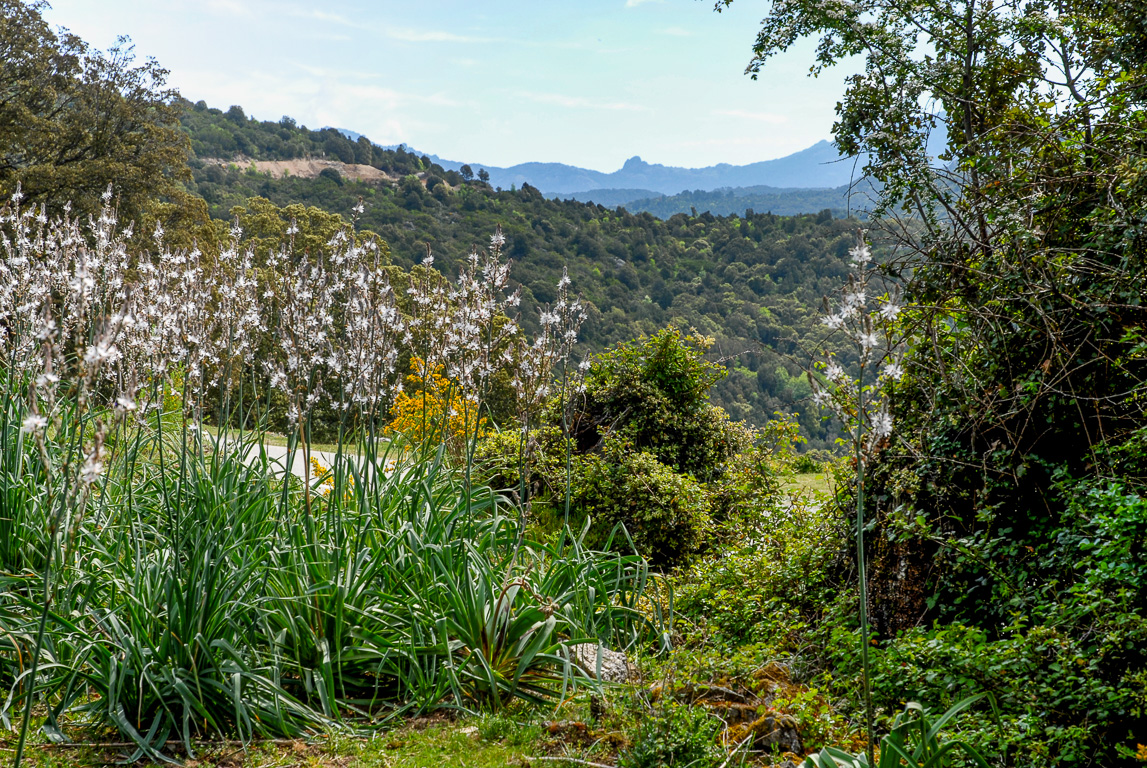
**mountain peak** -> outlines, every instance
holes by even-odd
[[[640,157],[635,155],[627,160],[624,164],[622,170],[637,170],[646,167],[647,165]]]

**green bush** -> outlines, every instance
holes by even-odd
[[[574,461],[571,492],[574,508],[591,519],[592,527],[587,542],[592,546],[610,545],[614,549],[628,549],[629,543],[624,534],[614,531],[617,525],[622,523],[636,550],[657,566],[672,566],[683,562],[699,549],[711,525],[708,496],[703,487],[690,477],[675,472],[649,452],[636,450],[627,442],[611,438],[605,441],[602,452],[578,457]]]
[[[709,402],[709,389],[726,374],[722,366],[704,359],[710,340],[671,327],[614,348],[595,359],[586,379],[584,402],[574,415],[571,431],[583,451],[595,449],[609,435],[623,435],[638,450],[649,450],[665,465],[707,483],[720,476],[724,462],[750,446],[750,435],[742,425],[731,422],[725,412]]]
[[[790,467],[793,472],[804,474],[811,473],[818,473],[824,471],[825,465],[831,463],[836,458],[830,451],[823,449],[813,449],[797,455],[790,462]]]
[[[822,506],[798,502],[788,505],[763,506],[753,528],[744,528],[741,538],[698,560],[674,579],[675,608],[699,633],[725,647],[747,642],[767,642],[782,651],[793,650],[802,644],[801,635],[833,598],[835,583],[833,567],[839,548],[840,535],[835,517]]]
[[[504,429],[487,433],[477,443],[474,455],[474,467],[478,477],[494,488],[516,494],[520,494],[523,450],[529,471],[527,492],[530,498],[547,497],[564,494],[565,453],[560,427],[542,426],[531,430],[528,445],[522,446],[521,431],[517,429]]]
[[[779,476],[774,465],[774,452],[768,445],[759,444],[739,453],[726,462],[721,477],[709,485],[713,519],[723,527],[722,535],[723,539],[736,539],[757,531],[781,501],[781,488]]]
[[[1010,619],[998,626],[983,626],[982,617],[969,609],[937,620],[931,628],[910,628],[882,646],[874,657],[875,692],[888,708],[907,698],[944,706],[962,696],[988,690],[997,699],[1003,720],[1000,737],[1013,752],[1044,765],[1110,764],[1147,724],[1147,631],[1147,501],[1128,482],[1064,480],[1054,490],[1067,508],[1055,526],[1023,548],[1006,544],[1009,530],[985,540],[970,536],[953,543],[954,552],[945,553],[947,573],[990,571],[998,601],[1009,609]],[[908,536],[921,521],[902,520],[896,523]]]
[[[670,766],[685,768],[714,768],[724,761],[725,755],[716,743],[716,737],[721,729],[721,722],[712,716],[702,707],[693,707],[668,703],[642,718],[629,746],[618,756],[618,768],[664,768]]]

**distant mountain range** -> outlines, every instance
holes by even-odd
[[[743,214],[747,209],[784,215],[815,213],[829,208],[836,216],[861,214],[870,206],[870,194],[857,194],[857,186],[869,189],[866,183],[856,184],[864,160],[841,158],[834,144],[823,140],[808,148],[782,158],[743,165],[720,164],[702,168],[686,168],[647,163],[639,157],[630,158],[619,170],[609,173],[558,163],[528,162],[505,168],[472,162],[464,163],[426,154],[430,160],[448,170],[458,170],[467,163],[476,174],[481,168],[489,172],[491,185],[507,189],[529,184],[548,197],[598,203],[610,209],[621,206],[634,213],[645,211],[664,219],[677,213],[709,212],[715,215]],[[360,134],[340,128],[347,137],[356,141]],[[424,154],[401,144],[407,152]]]
[[[700,168],[686,168],[648,163],[636,156],[629,159],[619,170],[609,173],[558,163],[528,162],[504,168],[475,162],[462,162],[427,154],[430,160],[448,170],[458,170],[466,163],[477,173],[480,168],[489,172],[492,186],[507,188],[529,184],[548,196],[581,197],[585,192],[605,190],[627,190],[635,193],[627,199],[675,194],[689,190],[766,186],[782,189],[836,188],[851,182],[864,163],[841,157],[835,146],[827,141],[821,141],[808,148],[781,158],[742,165],[721,164]],[[347,137],[356,141],[360,134],[341,128]],[[403,144],[407,152],[423,154]],[[385,146],[395,150],[399,145]]]

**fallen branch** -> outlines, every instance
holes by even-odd
[[[728,768],[733,757],[735,757],[740,750],[754,735],[751,733],[739,743],[736,746],[719,768]]]
[[[283,746],[296,744],[301,742],[305,743],[304,739],[267,739],[265,740],[252,740],[246,742],[239,740],[196,741],[191,746],[197,748],[209,747],[271,745]],[[108,749],[137,748],[141,746],[135,742],[61,742],[36,745],[38,749],[72,749],[85,748]],[[163,747],[182,747],[186,746],[182,740],[169,740],[164,743]]]

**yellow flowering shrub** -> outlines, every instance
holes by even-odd
[[[445,375],[442,364],[432,368],[420,357],[412,357],[404,388],[397,395],[392,407],[392,419],[386,429],[387,433],[401,435],[413,445],[436,446],[445,442],[454,456],[460,456],[468,438],[485,430],[486,420],[479,417],[479,402],[474,398],[465,396],[458,385]]]

